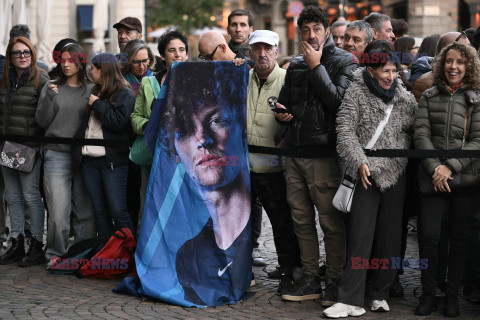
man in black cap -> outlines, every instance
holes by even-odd
[[[137,39],[142,39],[142,25],[141,21],[137,18],[133,17],[126,17],[121,20],[117,23],[113,25],[113,28],[116,28],[118,33],[117,37],[120,50],[123,54],[124,49],[126,45],[130,40]],[[152,71],[159,72],[164,71],[165,66],[159,56],[155,56],[156,60],[155,65]],[[124,58],[120,54],[119,58],[121,63],[126,62]]]
[[[119,47],[121,52],[123,52],[126,45],[130,40],[137,39],[142,39],[142,25],[141,21],[137,18],[133,17],[126,17],[117,23],[113,25],[113,28],[117,29],[118,34],[117,36]]]

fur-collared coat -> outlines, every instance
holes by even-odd
[[[337,150],[342,164],[348,174],[355,178],[359,179],[358,170],[361,164],[367,164],[372,177],[377,186],[383,191],[395,185],[407,166],[407,158],[393,158],[365,157],[364,148],[373,136],[381,120],[385,118],[388,105],[373,94],[365,84],[362,73],[365,68],[358,68],[354,73],[354,80],[346,92],[337,116]],[[398,83],[395,92],[394,98],[390,101],[394,106],[389,121],[372,149],[409,149],[412,140],[414,119],[417,104],[413,95],[405,89],[400,80],[397,79]]]

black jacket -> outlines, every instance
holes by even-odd
[[[135,99],[133,92],[126,86],[114,96],[115,105],[112,105],[99,99],[92,104],[92,108],[97,119],[101,122],[102,126],[103,138],[106,140],[129,140],[132,142],[133,131],[131,125],[130,116],[134,109]],[[117,146],[105,146],[107,164],[112,167],[128,164],[129,158],[129,145],[120,144]],[[82,158],[82,146],[74,146],[72,149],[72,157],[75,169],[78,169]],[[88,126],[89,115],[86,115],[74,138],[85,138],[85,132]]]
[[[41,91],[48,80],[48,77],[42,73],[39,80],[38,86],[35,86],[35,76],[28,80],[30,69],[25,70],[19,80],[14,67],[8,69],[10,83],[0,91],[0,132],[6,134],[29,136],[42,136],[42,130],[35,121],[35,116]],[[39,146],[37,142],[24,142],[23,144],[33,147]],[[36,72],[41,72],[39,68]]]
[[[294,117],[292,121],[288,123],[288,127],[285,138],[286,146],[291,147],[328,147],[335,148],[336,141],[335,130],[335,121],[338,108],[342,101],[346,89],[353,79],[352,73],[358,66],[356,60],[353,55],[343,50],[336,48],[330,35],[324,46],[320,65],[311,70],[305,62],[303,56],[299,56],[293,59],[287,71],[285,82],[279,96],[278,102],[284,105]]]

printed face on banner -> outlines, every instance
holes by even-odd
[[[234,116],[230,110],[217,106],[198,107],[188,120],[193,127],[188,134],[178,129],[175,133],[175,149],[185,167],[187,172],[192,179],[197,182],[200,187],[210,189],[229,184],[238,176],[240,168],[238,164],[238,151],[242,150],[241,137],[241,125],[235,121]]]
[[[246,90],[248,82],[248,71],[246,67],[236,67],[230,62],[182,62],[173,64],[164,86],[164,97],[160,94],[159,104],[153,107],[150,119],[158,130],[155,153],[145,207],[137,250],[137,271],[143,283],[155,283],[155,292],[150,292],[154,297],[184,306],[199,305],[215,306],[239,301],[248,288],[251,280],[251,256],[250,187],[246,130]],[[151,270],[163,270],[159,274]],[[160,227],[162,236],[158,234]]]

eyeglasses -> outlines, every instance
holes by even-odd
[[[12,51],[12,53],[13,57],[18,58],[19,58],[23,55],[26,58],[31,57],[32,52],[29,50],[24,50],[26,51],[21,52],[23,51]]]
[[[150,59],[148,57],[147,59],[139,60],[133,60],[132,63],[133,65],[138,67],[140,64],[147,65],[149,63]]]
[[[212,53],[212,54],[204,56],[201,55],[203,54],[199,54],[198,58],[206,61],[211,61],[213,60],[213,56],[214,56],[219,46],[221,46],[221,44],[217,45],[215,49]]]
[[[463,35],[464,36],[468,39],[468,38],[467,34],[463,31],[462,31],[459,36],[455,39],[455,42],[459,41]]]

